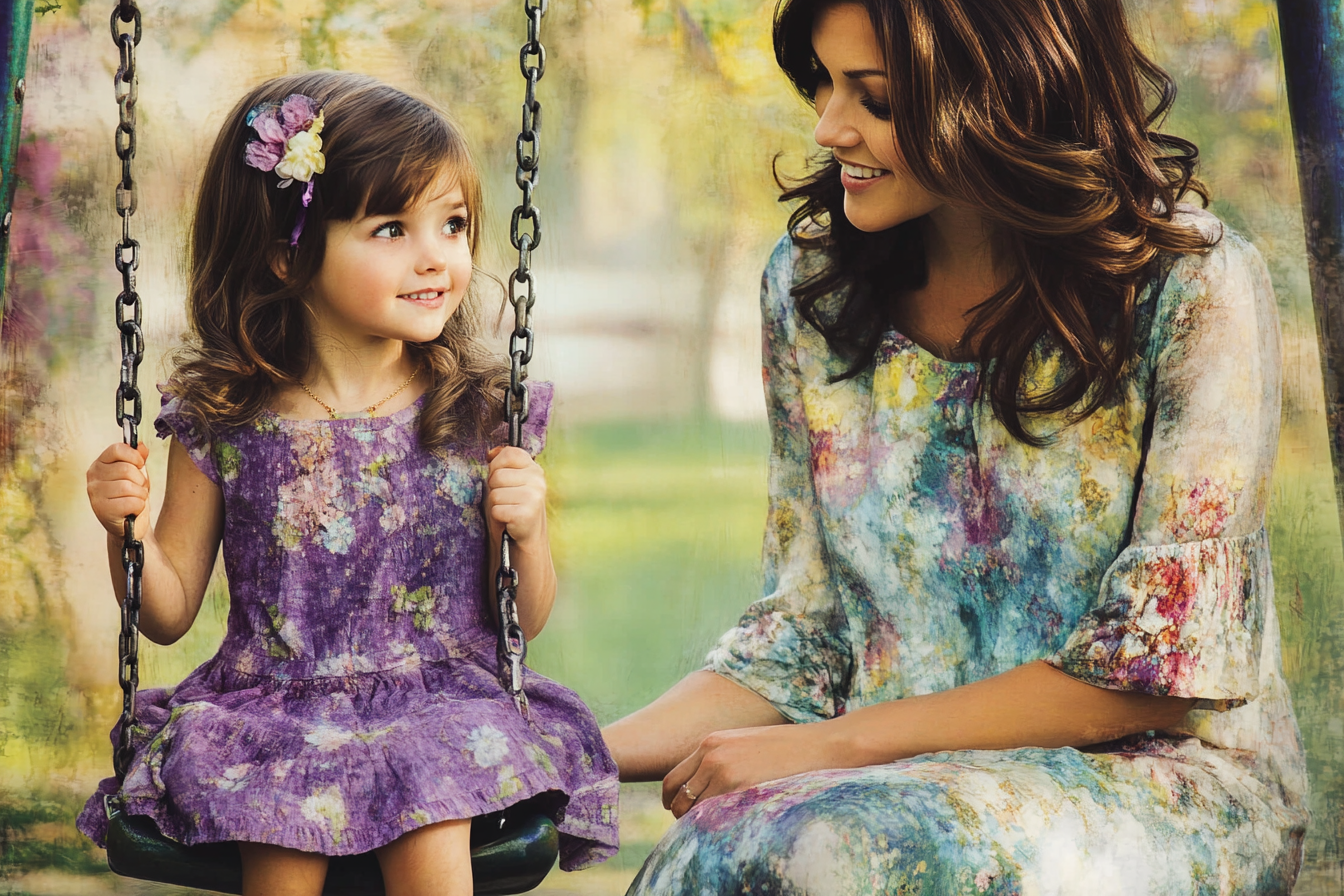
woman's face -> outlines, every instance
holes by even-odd
[[[814,134],[817,144],[831,149],[842,166],[841,180],[845,190],[844,212],[851,223],[861,231],[878,232],[927,214],[944,204],[913,180],[902,161],[891,125],[892,110],[888,107],[886,65],[866,9],[857,3],[842,3],[824,7],[814,21],[812,46],[824,70],[822,81],[817,89],[815,105],[819,118]]]

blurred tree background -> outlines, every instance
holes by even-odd
[[[759,382],[757,287],[760,269],[786,218],[771,171],[799,175],[813,152],[810,112],[775,69],[768,36],[773,0],[574,0],[552,4],[542,32],[549,59],[541,87],[543,244],[536,254],[538,351],[532,374],[557,381],[558,414],[547,456],[562,593],[552,624],[532,648],[535,667],[575,688],[607,722],[644,704],[691,669],[758,591],[767,440]],[[104,564],[101,531],[86,509],[82,471],[116,433],[112,403],[116,366],[111,309],[117,289],[111,262],[115,51],[107,36],[108,3],[40,2],[29,61],[26,128],[0,367],[0,885],[9,893],[161,892],[107,875],[101,855],[73,831],[73,818],[93,784],[111,768],[106,733],[117,713],[115,611]],[[1167,128],[1197,141],[1217,213],[1253,239],[1269,261],[1284,314],[1286,408],[1271,524],[1285,660],[1311,758],[1314,818],[1299,895],[1344,893],[1344,620],[1341,542],[1332,496],[1301,222],[1273,4],[1262,0],[1132,0],[1134,26],[1182,88]],[[272,74],[323,67],[360,70],[439,98],[468,130],[486,181],[492,235],[481,267],[502,277],[510,264],[505,228],[516,197],[513,155],[523,87],[516,60],[525,25],[519,3],[481,0],[144,0],[136,234],[144,246],[141,280],[151,352],[141,382],[163,379],[162,355],[183,330],[183,236],[199,168],[225,112],[247,87]],[[669,821],[647,786],[625,788],[622,855],[593,871],[549,877],[542,893],[620,893]],[[213,653],[224,628],[227,588],[217,580],[194,630],[172,648],[145,647],[142,680],[172,684]],[[163,450],[150,459],[162,482]]]

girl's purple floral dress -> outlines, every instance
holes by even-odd
[[[167,393],[156,426],[161,437],[175,436],[203,472],[222,488],[225,501],[224,561],[232,595],[227,634],[218,653],[175,688],[144,691],[138,702],[135,758],[122,788],[127,812],[151,816],[166,835],[185,843],[249,840],[335,856],[369,851],[427,823],[484,815],[533,796],[560,822],[562,868],[576,869],[611,856],[617,845],[617,772],[591,713],[573,692],[532,672],[525,679],[531,714],[525,721],[496,679],[494,624],[485,594],[486,536],[481,510],[487,464],[484,447],[458,446],[438,456],[419,447],[419,403],[382,418],[300,421],[264,414],[256,423],[207,438],[176,398]],[[542,447],[551,398],[550,384],[535,383],[524,445],[534,456]],[[111,777],[87,803],[78,827],[102,846],[107,832],[103,796],[118,789]]]

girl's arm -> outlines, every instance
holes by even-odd
[[[153,642],[170,645],[188,631],[199,610],[214,564],[223,531],[223,497],[220,488],[201,472],[175,438],[170,443],[165,498],[157,521],[151,521],[148,511],[150,483],[145,468],[149,445],[141,441],[138,451],[118,442],[103,452],[87,472],[87,489],[92,509],[107,532],[107,552],[112,583],[119,604],[125,598],[125,576],[121,556],[125,515],[136,514],[136,535],[144,544],[145,564],[143,572],[140,629]]]
[[[1178,724],[1195,701],[1112,690],[1087,685],[1038,660],[986,679],[938,693],[871,705],[830,720],[807,724],[777,724],[784,719],[759,696],[711,672],[695,672],[653,704],[605,729],[604,734],[624,780],[664,779],[664,803],[678,816],[692,808],[685,786],[698,800],[806,771],[876,765],[931,752],[950,750],[1078,747]]]
[[[520,579],[516,597],[520,623],[529,641],[542,630],[549,616],[556,594],[556,579],[550,551],[545,504],[546,486],[544,472],[526,451],[520,448],[504,446],[492,449],[488,455],[490,461],[485,508],[490,534],[490,554],[487,564],[488,592],[493,599],[501,536],[506,526],[512,539],[511,562]]]

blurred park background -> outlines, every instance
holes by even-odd
[[[767,443],[759,378],[757,283],[763,262],[786,222],[770,167],[797,175],[813,153],[810,110],[788,90],[768,47],[772,0],[554,0],[545,22],[541,187],[545,240],[533,259],[539,280],[535,376],[556,381],[559,407],[547,455],[561,596],[552,623],[531,650],[534,667],[577,689],[606,723],[644,704],[697,665],[707,648],[758,593]],[[111,2],[38,0],[28,68],[25,126],[0,371],[0,894],[165,893],[167,889],[117,880],[73,827],[75,812],[111,763],[106,733],[117,714],[116,610],[108,582],[101,533],[84,500],[84,469],[118,433],[112,405],[118,364],[113,322],[114,49],[106,29]],[[1133,26],[1182,88],[1167,129],[1197,141],[1217,213],[1253,240],[1269,261],[1282,308],[1285,343],[1285,415],[1271,523],[1284,658],[1311,759],[1314,819],[1298,894],[1344,894],[1344,564],[1332,488],[1296,178],[1273,2],[1262,0],[1133,0]],[[140,278],[150,349],[141,384],[164,378],[161,357],[183,330],[184,229],[206,151],[225,112],[245,88],[268,76],[324,66],[362,71],[439,97],[466,126],[487,181],[492,235],[482,267],[506,275],[508,215],[516,200],[513,154],[523,86],[516,59],[525,28],[520,3],[491,0],[143,0],[135,234],[143,246]],[[595,870],[550,877],[540,893],[621,893],[670,820],[651,785],[625,788],[622,854]],[[212,654],[222,634],[228,592],[218,580],[192,633],[171,648],[142,647],[142,683],[171,685]],[[150,459],[161,483],[162,447]]]

